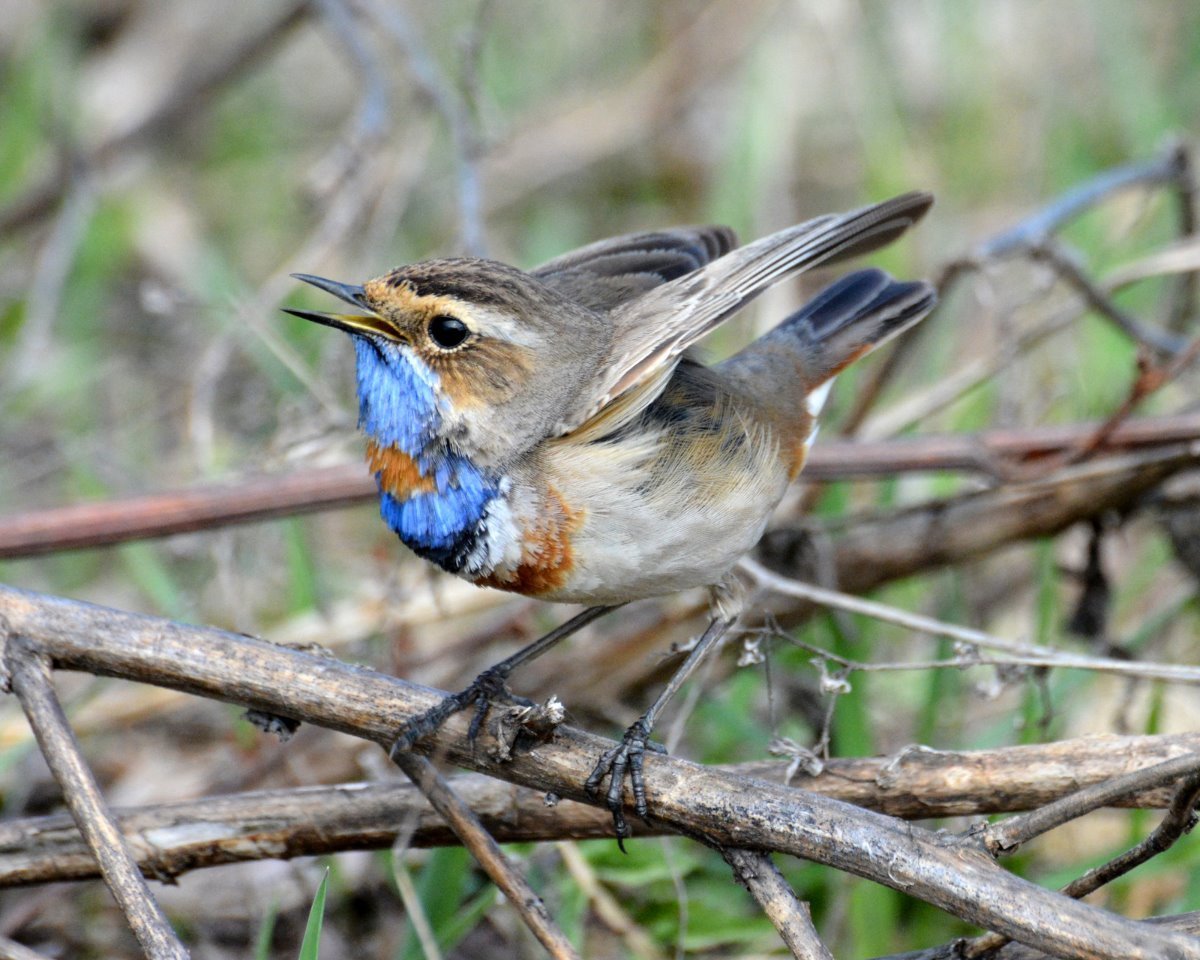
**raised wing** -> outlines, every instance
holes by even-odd
[[[719,226],[695,226],[623,235],[594,243],[558,257],[532,271],[535,277],[561,294],[592,309],[604,311],[609,310],[665,283],[674,281],[701,268],[727,253],[736,246],[736,236],[730,228]]]
[[[894,240],[924,215],[934,200],[928,193],[911,193],[843,214],[823,216],[779,232],[728,253],[694,271],[651,289],[611,311],[613,335],[608,361],[600,367],[597,378],[584,390],[579,402],[558,425],[561,433],[569,432],[589,420],[621,394],[650,378],[664,384],[663,367],[672,368],[686,349],[775,283],[804,270],[865,254]]]

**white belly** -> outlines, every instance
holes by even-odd
[[[563,585],[540,595],[543,599],[574,603],[609,604],[667,594],[694,587],[713,585],[760,539],[770,514],[786,490],[788,478],[770,435],[758,429],[745,433],[743,443],[721,447],[703,439],[688,447],[669,446],[664,434],[618,443],[552,447],[545,462],[546,473],[572,511],[578,511],[581,518],[571,537],[572,570]]]

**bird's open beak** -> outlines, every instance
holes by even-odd
[[[374,313],[365,298],[364,288],[306,274],[290,274],[294,278],[309,284],[367,312],[363,314],[337,314],[282,308],[284,312],[303,319],[328,326],[352,334],[372,334],[392,340],[398,339],[394,328]]]

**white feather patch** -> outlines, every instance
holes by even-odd
[[[819,416],[827,400],[831,388],[835,378],[831,378],[806,395],[805,402],[806,409],[810,416],[815,419]]]
[[[499,570],[503,571],[514,569],[519,563],[522,551],[522,538],[513,514],[510,498],[513,483],[507,478],[502,478],[499,495],[489,502],[475,542],[467,558],[463,572],[471,578],[486,576]]]

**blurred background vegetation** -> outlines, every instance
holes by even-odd
[[[357,282],[406,261],[473,248],[524,267],[612,233],[687,222],[724,221],[749,239],[802,219],[919,187],[939,200],[921,229],[876,259],[898,274],[925,275],[1102,170],[1157,154],[1172,135],[1195,138],[1200,107],[1200,6],[1187,0],[992,0],[630,2],[495,0],[393,5],[381,0],[350,4],[0,0],[0,513],[133,494],[358,458],[350,349],[344,339],[278,313],[281,302],[314,303],[285,275],[300,270]],[[565,613],[448,580],[406,554],[368,506],[302,518],[0,564],[0,581],[288,641],[318,640],[342,657],[450,688],[472,677],[481,637],[528,638]],[[109,680],[62,683],[82,743],[113,803],[147,802],[230,790],[391,776],[376,748],[307,728],[286,748],[250,729],[233,709]],[[1188,691],[1068,673],[987,685],[981,673],[860,674],[836,704],[832,752],[843,756],[895,751],[912,742],[960,750],[1090,732],[1196,730],[1200,712]],[[580,859],[553,846],[518,848],[534,883],[587,956],[779,956],[778,938],[720,859],[687,841],[635,840],[626,858],[609,841],[579,844]],[[335,858],[323,957],[421,957],[395,890],[396,871],[411,871],[444,950],[460,958],[540,955],[461,850],[391,857],[356,853]],[[920,425],[922,433],[1069,422],[1106,415],[1124,399],[1135,374],[1135,347],[1100,320],[1086,315]],[[1065,643],[1086,530],[881,590],[894,604],[1046,644]],[[303,861],[226,867],[185,877],[162,897],[199,956],[293,956],[320,864]],[[771,663],[787,709],[771,716],[761,668],[728,673],[697,706],[678,750],[712,763],[763,757],[775,732],[811,744],[823,706],[808,652],[781,645]],[[1188,663],[1197,660],[1195,587],[1152,518],[1139,518],[1105,542],[1114,594],[1110,636]],[[1025,313],[1056,293],[1026,265],[994,269],[945,303],[884,399],[883,408],[968,362],[1007,349]],[[783,863],[837,957],[862,957],[936,944],[965,931],[934,908],[821,867]],[[137,951],[99,883],[3,893],[0,931],[57,956],[135,956]],[[1100,273],[1171,237],[1171,207],[1162,196],[1139,194],[1111,203],[1074,226],[1067,237]],[[1055,834],[1022,855],[1022,872],[1055,886],[1147,831],[1147,815],[1112,813]],[[1188,842],[1102,893],[1101,901],[1132,916],[1200,908],[1200,849]],[[6,816],[56,809],[59,799],[13,703],[0,712],[0,784]],[[803,639],[863,659],[929,659],[939,647],[873,622],[820,617],[801,629]],[[814,505],[823,516],[924,499],[964,487],[961,478],[936,475],[885,483],[830,484]],[[792,284],[713,339],[716,357],[778,320],[801,293]],[[588,702],[582,676],[568,705],[594,729],[611,733],[634,717],[643,689],[621,702]],[[590,882],[612,894],[635,933],[620,934],[597,918]],[[1194,406],[1194,379],[1161,392],[1147,411]],[[828,437],[854,397],[856,369],[834,391]],[[1162,291],[1144,283],[1121,297],[1128,309],[1152,311]],[[574,652],[556,652],[555,671],[571,674]]]

